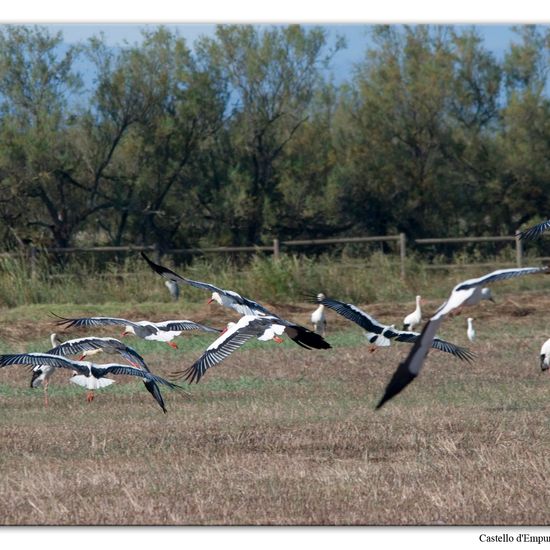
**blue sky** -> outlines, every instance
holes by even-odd
[[[43,25],[49,27],[52,32],[62,31],[66,43],[75,43],[103,32],[108,44],[114,46],[122,46],[125,41],[129,43],[140,42],[142,28],[155,28],[159,23],[152,24],[142,23],[130,23],[126,24],[114,23],[95,24],[89,23],[73,23],[57,24],[39,23]],[[347,48],[339,52],[333,60],[332,71],[337,81],[341,81],[349,75],[355,62],[359,61],[363,56],[368,39],[367,30],[369,25],[352,23],[346,24],[328,24],[319,23],[329,30],[329,42],[333,42],[338,35],[346,36]],[[499,58],[503,55],[514,35],[510,24],[479,24],[475,25],[484,38],[486,46]],[[213,35],[216,24],[196,23],[177,24],[168,22],[166,26],[177,31],[191,44],[201,35]]]

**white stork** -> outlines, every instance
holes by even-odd
[[[550,220],[545,220],[547,221],[542,222],[519,233],[519,238],[523,240],[531,240],[536,238],[540,236],[544,232],[550,229]]]
[[[32,368],[33,372],[30,384],[30,388],[37,388],[42,386],[44,391],[44,405],[47,407],[49,403],[48,392],[49,381],[55,370],[55,368],[49,365],[43,364],[45,365],[37,365]],[[61,342],[56,333],[52,333],[50,336],[51,343],[53,347],[58,346]]]
[[[286,320],[274,314],[257,302],[248,299],[233,291],[221,289],[211,284],[192,280],[182,277],[169,269],[153,262],[141,251],[142,256],[153,270],[165,278],[177,282],[184,282],[195,287],[205,289],[211,292],[211,297],[207,303],[214,301],[225,307],[229,307],[236,311],[241,315],[248,316],[263,315],[276,318],[278,323],[282,324],[288,328],[287,333],[298,345],[307,349],[326,349],[331,348],[330,344],[324,340],[322,336],[302,326]]]
[[[395,328],[394,325],[389,326],[381,324],[373,317],[353,304],[345,303],[319,294],[315,299],[342,316],[355,323],[366,331],[366,336],[371,344],[380,347],[385,346],[389,346],[392,339],[400,342],[413,343],[419,338],[420,333],[408,331],[401,331]],[[438,338],[434,338],[431,346],[434,348],[444,352],[450,353],[463,360],[470,361],[474,358],[473,354],[467,349]],[[369,351],[373,351],[372,347]]]
[[[149,341],[158,341],[165,342],[176,350],[178,347],[172,340],[184,331],[193,330],[220,333],[220,330],[188,320],[171,320],[156,323],[144,320],[135,322],[120,318],[102,317],[91,317],[70,319],[61,317],[54,314],[60,320],[56,324],[67,328],[72,327],[93,327],[109,325],[115,325],[124,326],[125,330],[121,336],[131,335],[131,334]]]
[[[549,370],[550,366],[550,338],[544,342],[541,348],[540,355],[540,365],[541,371]]]
[[[153,383],[164,385],[172,389],[181,389],[181,387],[147,371],[131,366],[112,363],[100,365],[85,361],[75,361],[61,356],[44,353],[24,353],[20,354],[8,354],[0,355],[0,368],[12,365],[30,365],[34,367],[44,365],[54,368],[64,368],[77,372],[78,384],[87,387],[89,391],[112,384],[114,380],[106,378],[107,374],[136,376]],[[166,413],[163,401],[158,399],[159,392],[157,387],[157,392],[150,392]]]
[[[416,307],[414,311],[406,316],[403,322],[403,330],[407,331],[408,330],[413,330],[415,326],[419,325],[422,320],[421,305],[421,296],[417,294],[416,299]]]
[[[132,348],[114,338],[92,337],[94,336],[69,340],[59,344],[55,347],[46,353],[63,356],[74,355],[79,355],[79,360],[82,361],[89,357],[100,353],[113,354],[117,354],[123,357],[137,368],[150,372],[149,368],[139,353]],[[87,400],[91,402],[94,398],[93,390],[98,389],[90,386],[97,383],[99,387],[105,387],[114,382],[110,379],[104,378],[95,382],[87,378],[77,374],[70,379],[70,382],[88,388]],[[144,378],[144,384],[146,388],[160,404],[164,412],[167,413],[160,390],[155,382]]]
[[[311,315],[311,322],[313,326],[314,331],[318,334],[324,337],[326,330],[327,324],[326,317],[324,312],[325,306],[321,302],[318,307]],[[319,299],[323,299],[325,295],[323,293],[319,293],[317,297]]]
[[[172,373],[177,377],[183,376],[189,383],[198,382],[207,369],[218,364],[249,340],[255,337],[259,340],[264,341],[274,340],[278,343],[283,342],[281,335],[285,333],[292,338],[296,329],[280,323],[278,318],[274,316],[258,315],[245,315],[236,323],[229,323],[225,331],[212,343],[198,360],[190,367],[183,371]]]
[[[497,270],[481,277],[467,280],[456,285],[453,289],[449,297],[429,320],[424,327],[419,337],[405,360],[399,364],[386,388],[384,395],[376,407],[377,410],[386,402],[400,392],[418,376],[427,354],[431,347],[436,333],[446,315],[465,304],[471,298],[477,299],[481,294],[482,287],[486,284],[529,274],[548,273],[548,267],[527,267],[525,268],[517,268]]]
[[[468,339],[472,342],[474,342],[476,337],[476,332],[473,326],[473,324],[474,318],[469,317],[467,320],[467,335]]]

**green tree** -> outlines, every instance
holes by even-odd
[[[231,156],[227,161],[231,164],[227,168],[227,187],[220,189],[220,196],[223,197],[228,224],[233,228],[232,238],[235,243],[257,243],[263,231],[269,232],[270,228],[266,226],[266,218],[270,205],[280,201],[278,186],[280,175],[280,163],[285,150],[308,119],[308,109],[317,90],[321,77],[320,71],[343,44],[339,40],[331,51],[326,51],[327,36],[325,30],[317,27],[307,30],[297,25],[260,28],[248,25],[222,25],[217,27],[216,38],[205,38],[201,45],[202,51],[208,54],[226,80],[230,94],[230,129]]]
[[[368,49],[364,61],[359,65],[351,87],[343,97],[335,131],[338,157],[333,184],[343,220],[353,222],[356,231],[381,234],[402,231],[411,236],[458,234],[466,228],[465,217],[475,204],[473,190],[492,175],[483,150],[488,145],[497,114],[500,74],[498,65],[491,55],[482,48],[481,40],[471,29],[459,34],[449,26],[434,27],[419,25],[414,27],[376,26],[372,32],[374,46]]]
[[[501,225],[513,231],[523,224],[530,225],[548,217],[550,210],[550,103],[547,92],[547,82],[550,66],[550,33],[535,26],[524,26],[515,28],[519,40],[511,44],[504,61],[507,101],[501,113],[501,127],[498,135],[499,181],[500,185],[494,189],[494,203],[490,215]]]
[[[0,170],[2,177],[2,186],[9,189],[13,199],[10,203],[10,208],[5,210],[4,221],[14,234],[39,239],[44,230],[58,245],[67,246],[74,229],[74,219],[72,215],[74,204],[79,202],[80,196],[72,197],[56,173],[59,168],[68,169],[74,162],[66,152],[69,147],[68,134],[72,125],[72,102],[81,88],[81,83],[72,66],[79,50],[73,46],[62,50],[62,34],[51,35],[45,28],[8,25],[0,28],[0,114],[2,122],[0,130]],[[19,220],[17,227],[11,225],[15,219]]]

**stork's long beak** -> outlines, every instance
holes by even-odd
[[[213,302],[214,300],[215,299],[211,298],[207,301],[207,304],[209,304]]]
[[[130,332],[126,331],[125,330],[122,334],[122,336],[126,336],[130,334]]]

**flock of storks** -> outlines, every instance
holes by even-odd
[[[550,272],[549,266],[501,269],[478,278],[470,279],[456,285],[448,298],[427,322],[420,333],[411,330],[421,322],[420,306],[421,298],[417,295],[415,311],[405,318],[403,330],[396,329],[394,325],[383,325],[370,315],[356,306],[333,299],[322,293],[308,297],[311,301],[320,305],[311,315],[314,331],[282,318],[258,303],[230,290],[223,290],[211,284],[185,278],[171,270],[153,262],[142,252],[142,256],[151,268],[165,279],[171,291],[177,292],[178,284],[183,283],[211,292],[211,300],[234,310],[242,316],[236,323],[229,323],[225,329],[221,330],[188,320],[173,320],[156,323],[107,317],[89,317],[69,319],[58,316],[57,324],[66,328],[74,327],[121,326],[125,329],[123,335],[132,334],[143,339],[165,342],[172,347],[178,348],[172,340],[184,331],[197,330],[216,333],[218,337],[189,368],[172,374],[172,379],[184,378],[189,383],[198,382],[208,369],[221,362],[250,339],[282,341],[281,336],[285,334],[304,349],[328,349],[332,347],[324,338],[326,324],[324,308],[329,308],[364,329],[372,351],[378,346],[388,346],[392,340],[414,344],[405,360],[399,364],[376,407],[378,409],[400,392],[419,374],[430,348],[449,353],[462,360],[473,361],[474,355],[468,350],[435,336],[445,316],[492,297],[488,284],[524,275]],[[58,369],[68,369],[74,373],[70,381],[88,389],[87,400],[92,401],[95,389],[111,385],[114,381],[106,375],[123,375],[139,377],[165,413],[166,409],[159,385],[182,391],[182,386],[152,373],[144,360],[135,350],[116,339],[91,336],[61,342],[55,333],[51,336],[52,348],[43,354],[38,352],[0,355],[0,367],[12,365],[27,365],[32,371],[31,387],[43,386],[45,403],[48,404],[48,385],[51,375]],[[120,355],[131,364],[97,364],[84,359],[101,352]],[[533,239],[550,228],[549,220],[520,233],[520,239]],[[541,367],[544,371],[550,367],[550,338],[541,348]],[[470,340],[474,339],[471,317],[468,321]],[[79,360],[68,359],[72,355],[79,355]]]

